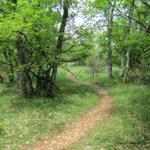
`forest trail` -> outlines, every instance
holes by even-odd
[[[67,125],[63,132],[58,134],[53,137],[39,141],[33,145],[32,150],[65,150],[72,144],[76,142],[83,136],[91,129],[95,127],[97,123],[100,123],[108,119],[111,115],[111,113],[113,106],[112,98],[109,95],[107,91],[95,84],[92,84],[88,82],[85,82],[77,80],[72,74],[67,74],[67,77],[79,84],[85,85],[90,87],[96,90],[100,97],[100,99],[97,105],[84,115],[75,122]],[[30,149],[25,146],[25,147],[21,149],[23,150],[27,150]]]

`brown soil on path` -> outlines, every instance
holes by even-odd
[[[103,122],[104,121],[108,119],[111,115],[112,107],[113,109],[112,98],[108,95],[107,91],[95,84],[92,84],[88,82],[85,82],[77,80],[73,75],[69,74],[67,76],[76,83],[85,85],[90,87],[97,91],[97,92],[100,96],[100,99],[96,107],[93,108],[88,112],[81,118],[74,123],[68,124],[62,133],[60,133],[51,138],[40,141],[39,141],[33,145],[32,150],[65,150],[72,144],[76,142],[83,136],[91,129],[95,127],[97,123]],[[22,150],[28,150],[30,149],[25,146]]]

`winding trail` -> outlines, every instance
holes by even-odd
[[[85,85],[90,87],[97,91],[100,97],[100,99],[96,107],[93,108],[88,112],[81,118],[80,118],[74,123],[68,124],[62,133],[60,133],[51,138],[40,141],[39,141],[33,145],[32,150],[65,150],[72,144],[76,142],[83,136],[91,129],[95,127],[98,124],[96,123],[100,123],[106,120],[111,116],[111,112],[113,107],[112,99],[109,95],[107,91],[95,84],[90,83],[77,80],[73,75],[69,74],[67,74],[68,77],[75,82],[79,84]],[[25,147],[21,149],[24,150],[30,150],[26,147]]]

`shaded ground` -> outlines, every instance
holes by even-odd
[[[112,109],[112,105],[113,106],[111,97],[108,95],[107,91],[94,84],[92,84],[88,82],[79,81],[74,78],[75,77],[70,74],[69,73],[68,77],[80,85],[80,84],[88,86],[92,88],[97,91],[97,92],[100,96],[100,98],[99,102],[96,107],[92,109],[84,115],[84,116],[74,123],[71,123],[67,125],[63,132],[49,139],[44,139],[38,142],[33,145],[32,149],[37,150],[62,150],[66,149],[72,144],[76,142],[83,136],[91,129],[95,127],[97,124],[98,123],[102,122],[110,117]],[[26,146],[21,149],[24,150],[30,149]]]

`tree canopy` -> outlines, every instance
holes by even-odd
[[[2,76],[6,77],[9,82],[18,82],[21,96],[27,96],[35,94],[52,97],[56,95],[59,88],[56,84],[57,74],[57,69],[67,63],[76,62],[88,63],[99,56],[108,66],[108,75],[110,79],[117,76],[113,74],[113,66],[117,66],[120,68],[120,72],[118,76],[122,81],[127,82],[133,79],[144,80],[149,80],[150,74],[149,75],[150,35],[150,17],[149,13],[150,3],[144,0],[130,0],[114,1],[106,0],[107,1],[91,0],[78,1],[72,0],[31,0],[0,0],[0,60]]]

